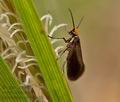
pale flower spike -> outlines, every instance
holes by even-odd
[[[10,16],[14,17],[14,18],[18,19],[18,18],[14,13],[10,12],[6,12],[3,14]]]
[[[22,83],[21,86],[30,86],[31,85],[30,81],[32,78],[32,76],[28,75],[27,75],[25,80],[26,81]]]
[[[53,19],[51,15],[50,14],[46,14],[48,15],[43,15],[45,16],[41,17],[41,21],[43,21],[45,18],[45,30],[48,35],[52,37],[53,37],[54,32],[58,30],[58,29],[62,27],[67,26],[67,24],[63,24],[65,23],[54,26],[50,32],[48,30],[48,25],[49,27],[52,23],[52,19]],[[55,48],[56,56],[59,57],[58,49],[63,48],[63,46],[59,46],[61,47]],[[51,39],[51,43],[53,44],[61,40],[57,39]]]
[[[15,62],[15,63],[12,69],[12,72],[13,74],[16,68],[18,63]]]
[[[18,66],[18,68],[22,69],[26,69],[30,67],[31,66],[37,66],[39,64],[35,63],[32,63],[28,64],[24,66]]]
[[[18,68],[23,69],[29,68],[30,66],[37,65],[36,60],[33,55],[32,57],[31,55],[31,58],[30,58],[26,56],[26,53],[27,52],[23,51],[19,53],[16,58],[14,68],[13,66],[12,72],[12,74],[15,70],[18,64],[19,62],[19,64]],[[29,62],[27,65],[26,62]],[[31,61],[32,61],[32,62],[31,63]],[[34,61],[34,62],[33,63],[33,61]]]
[[[6,24],[9,25],[10,25],[10,22],[9,17],[5,14],[0,14],[0,20],[5,20]]]
[[[24,30],[22,29],[17,29],[15,30],[11,33],[10,38],[11,38],[16,34],[20,34],[17,32],[23,32],[24,34]]]
[[[16,56],[16,54],[12,53],[10,54],[9,54],[3,57],[4,61],[6,59],[9,59]]]
[[[36,62],[36,60],[34,56],[32,56],[30,57],[32,58],[28,57],[27,58],[26,51],[24,51],[19,54],[18,55],[16,59],[16,62],[25,62],[23,63],[27,62],[34,61]]]
[[[59,52],[61,50],[65,47],[61,46],[58,46],[55,50],[57,56],[60,57]]]
[[[47,15],[42,16],[40,20],[42,21],[45,20],[45,27],[44,25],[46,33],[50,32],[48,30],[48,25],[49,27],[52,23],[53,18],[52,17],[50,14],[45,14]]]
[[[52,16],[49,14],[45,14],[47,15],[42,16],[40,20],[43,21],[44,19],[47,23],[48,21],[49,27],[52,23],[52,19],[53,20]]]
[[[52,30],[50,31],[49,36],[53,36],[54,32],[58,30],[58,29],[62,27],[67,26],[67,24],[61,24],[54,26]]]
[[[19,70],[18,75],[19,80],[21,77],[22,76],[26,74],[22,71],[20,71]]]
[[[16,56],[17,54],[16,50],[15,52],[15,47],[11,47],[7,48],[6,50],[3,50],[5,51],[1,53],[1,55],[3,58],[4,59],[5,59]],[[11,51],[11,53],[10,54],[7,52]]]
[[[51,42],[51,44],[53,44],[59,41],[59,39],[52,39]]]
[[[34,76],[29,69],[30,68],[36,68],[37,64],[38,65],[34,55],[28,55],[29,52],[25,51],[26,49],[29,50],[29,42],[28,40],[23,38],[24,37],[23,34],[25,34],[24,30],[22,28],[22,24],[18,22],[19,20],[19,19],[16,14],[12,13],[7,6],[5,0],[0,0],[0,8],[1,6],[0,15],[0,53],[1,57],[5,60],[7,60],[8,64],[10,64],[12,66],[12,70],[11,72],[15,74],[17,79],[21,78],[20,81],[23,82],[21,86],[29,86],[30,84],[30,88],[33,89],[32,91],[30,91],[32,95],[33,90],[34,90],[35,96],[37,92],[38,94],[38,90],[35,90],[34,87],[34,85],[38,87],[39,86],[39,89],[42,94],[41,94],[38,96],[35,97],[45,97],[43,101],[46,99],[46,98],[42,92],[41,88],[45,88],[44,83],[40,83],[41,85],[40,87],[37,82],[36,80],[31,80],[33,77]],[[41,19],[42,21],[44,20],[46,24],[45,23],[46,27],[46,31],[47,30],[49,29],[47,27],[51,25],[52,23],[52,17],[49,13],[48,15],[42,17]],[[24,47],[19,45],[20,43],[24,44],[25,48]],[[35,82],[32,85],[31,81]],[[29,87],[25,87],[26,90]],[[25,81],[24,82],[23,81],[23,77]],[[43,75],[39,76],[42,77],[42,76]],[[12,21],[13,19],[13,23]],[[17,22],[14,22],[15,21]],[[16,70],[17,69],[19,70]],[[34,100],[35,102],[35,99]]]
[[[18,63],[22,61],[22,57],[26,54],[26,51],[23,51],[19,53],[16,58],[16,62]]]
[[[19,19],[14,13],[10,12],[6,9],[4,9],[5,13],[1,12],[0,13],[0,39],[1,39],[3,44],[5,45],[6,44],[5,48],[3,47],[0,48],[4,50],[1,50],[1,55],[3,58],[3,59],[7,60],[11,58],[14,58],[12,68],[12,73],[17,73],[16,68],[19,68],[20,72],[21,71],[23,72],[18,73],[18,78],[19,76],[24,74],[25,76],[25,80],[22,84],[22,86],[31,86],[31,89],[34,88],[34,90],[36,90],[32,84],[31,81],[32,77],[30,72],[28,71],[31,66],[37,66],[37,59],[36,61],[35,56],[29,55],[28,56],[25,50],[20,48],[19,44],[23,43],[25,44],[30,42],[27,40],[21,40],[15,41],[14,36],[16,36],[20,34],[20,33],[25,34],[24,30],[22,28],[22,24],[18,22],[12,23],[11,25],[10,19],[11,21],[10,17],[13,17],[13,19],[17,20]],[[47,14],[42,17],[41,16],[41,21],[44,21],[45,29],[46,33],[50,36],[54,36],[53,35],[58,29],[62,27],[67,26],[67,24],[61,24],[54,26],[49,32],[49,28],[52,24],[53,18],[50,14]],[[55,50],[56,55],[59,57],[59,53],[63,48],[63,46],[58,46]],[[52,44],[54,44],[58,41],[61,41],[58,39],[50,39]],[[44,88],[45,90],[45,87],[43,83],[39,83],[41,84],[40,88]],[[34,75],[37,77],[39,74],[41,78],[42,76],[42,74],[41,73]],[[4,0],[0,0],[0,2],[4,2]],[[37,91],[33,91],[36,93],[39,91]],[[20,35],[19,37],[21,37]],[[39,96],[41,96],[40,94]],[[43,95],[42,97],[44,97]],[[47,100],[45,101],[47,102]],[[37,99],[36,100],[37,102]]]
[[[21,40],[17,42],[17,46],[18,46],[23,43],[23,44],[28,43],[30,42],[27,40],[23,40],[25,41]]]
[[[11,29],[15,29],[15,26],[21,26],[21,23],[15,23],[11,25],[8,29],[9,32]]]

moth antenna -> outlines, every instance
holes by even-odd
[[[84,15],[79,22],[77,27],[75,28],[78,28],[83,20],[84,19]]]
[[[69,10],[72,20],[73,26],[74,29],[75,27],[75,25],[73,15],[71,9],[69,7],[68,11]]]

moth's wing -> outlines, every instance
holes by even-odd
[[[78,44],[76,44],[75,49],[79,62],[81,65],[84,63],[83,60],[81,47],[80,43],[80,39]]]
[[[69,80],[76,80],[83,74],[84,70],[84,63],[83,62],[81,48],[80,43],[76,44],[75,43],[75,47],[73,44],[74,47],[70,49],[69,54],[68,52],[67,63],[67,75]]]

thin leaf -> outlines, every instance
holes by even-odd
[[[23,27],[26,33],[29,40],[34,53],[37,59],[38,63],[39,66],[41,71],[47,87],[53,102],[73,102],[73,98],[69,89],[69,87],[65,79],[63,74],[62,74],[55,58],[55,55],[50,43],[48,39],[46,34],[45,33],[38,16],[35,11],[34,7],[33,6],[32,0],[11,0],[16,9],[18,14],[20,17],[22,24],[23,22]]]
[[[10,69],[7,65],[0,56],[0,102],[29,102],[29,100],[23,91],[21,87],[18,83],[15,78],[10,71]]]

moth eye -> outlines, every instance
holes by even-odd
[[[76,34],[76,32],[74,31],[72,31],[72,34]]]

